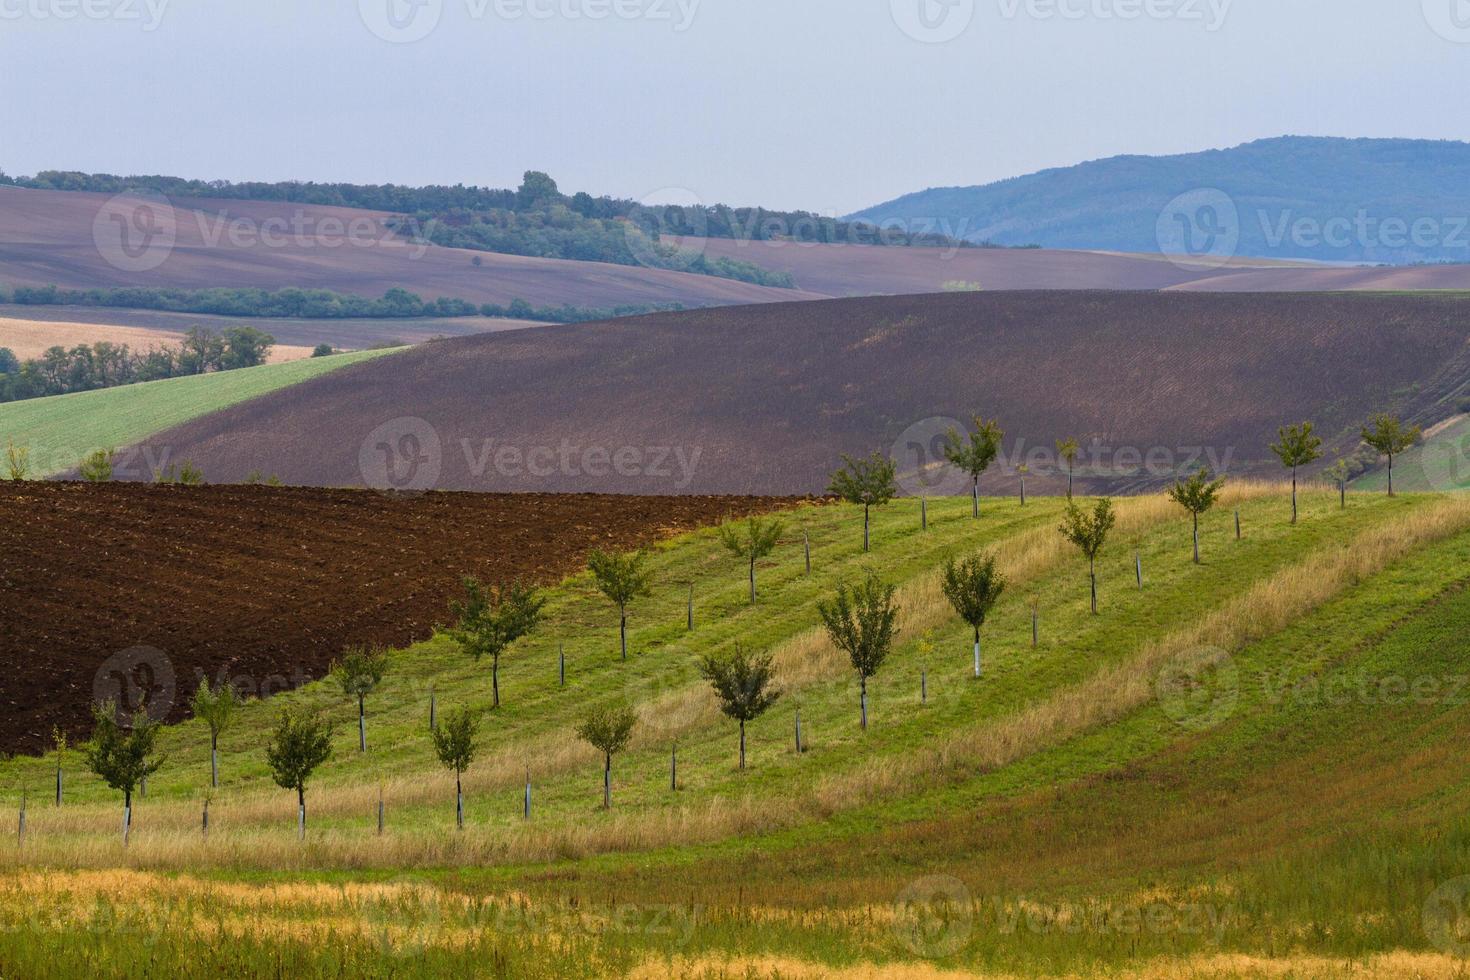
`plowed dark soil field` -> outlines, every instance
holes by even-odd
[[[790,498],[438,494],[399,496],[363,491],[237,486],[184,487],[3,482],[0,490],[0,752],[36,752],[45,747],[54,724],[76,735],[86,730],[93,698],[102,695],[133,702],[148,688],[171,720],[180,719],[200,676],[249,679],[258,692],[279,690],[319,676],[348,643],[402,644],[429,636],[464,574],[495,582],[518,578],[549,584],[579,569],[591,548],[628,549],[726,517],[790,505]]]

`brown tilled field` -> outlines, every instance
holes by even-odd
[[[1361,424],[1377,411],[1395,411],[1427,424],[1454,413],[1470,378],[1470,301],[1463,297],[1354,294],[1226,294],[1056,291],[960,293],[724,308],[442,341],[339,372],[242,404],[150,438],[150,451],[197,462],[211,481],[239,480],[255,469],[303,485],[362,485],[368,468],[405,433],[432,463],[431,487],[493,491],[821,493],[840,453],[891,452],[904,466],[913,463],[905,431],[930,418],[999,417],[1007,434],[1005,463],[988,474],[989,491],[1016,492],[1013,466],[1032,454],[1033,490],[1055,490],[1053,440],[1076,436],[1088,457],[1095,440],[1108,471],[1084,485],[1114,491],[1159,484],[1172,466],[1209,465],[1232,472],[1282,473],[1267,448],[1280,425],[1312,419],[1331,449],[1353,450]],[[1132,476],[1148,456],[1153,479]],[[628,465],[610,465],[620,451]]]
[[[672,497],[439,494],[398,496],[362,491],[237,486],[196,488],[0,482],[0,751],[31,752],[44,748],[54,724],[75,734],[85,731],[97,677],[114,684],[114,668],[131,674],[135,683],[173,684],[175,720],[201,676],[248,676],[270,689],[321,676],[331,659],[348,643],[402,644],[429,636],[464,574],[490,581],[520,579],[550,584],[579,569],[591,548],[629,549],[733,515],[791,505],[790,500],[737,497]],[[172,671],[160,670],[158,656],[138,648],[162,651]]]

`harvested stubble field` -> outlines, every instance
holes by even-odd
[[[130,484],[0,483],[0,623],[0,751],[35,752],[44,747],[55,724],[75,734],[87,727],[95,674],[108,658],[142,646],[164,652],[173,677],[162,676],[152,655],[134,655],[119,667],[154,671],[151,679],[132,677],[133,682],[173,687],[171,719],[179,719],[199,677],[224,672],[275,690],[319,677],[347,643],[402,645],[427,638],[447,616],[446,604],[464,574],[495,582],[518,578],[548,585],[578,569],[591,549],[632,549],[727,517],[790,504],[769,498],[436,494],[401,496],[364,491],[248,486],[174,487]]]

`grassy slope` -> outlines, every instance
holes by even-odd
[[[1394,460],[1393,478],[1395,491],[1416,492],[1443,492],[1470,488],[1470,426],[1470,416],[1461,416]],[[1387,486],[1387,467],[1382,465],[1353,482],[1354,489],[1370,492],[1384,491]]]
[[[1449,505],[1432,497],[1356,497],[1340,512],[1332,495],[1311,493],[1299,528],[1285,526],[1278,496],[1241,503],[1246,539],[1237,543],[1225,514],[1206,522],[1204,567],[1189,564],[1187,525],[1154,501],[1132,501],[1102,569],[1103,617],[1088,617],[1080,562],[1050,549],[1058,502],[995,502],[976,526],[960,501],[933,504],[931,532],[921,535],[908,502],[882,512],[871,560],[859,555],[851,510],[808,510],[816,574],[803,578],[794,536],[762,575],[763,605],[745,608],[739,572],[706,531],[658,552],[658,593],[634,611],[635,659],[617,663],[610,612],[576,579],[554,595],[544,631],[508,657],[501,679],[507,705],[485,721],[486,753],[470,777],[470,831],[452,835],[449,783],[427,770],[423,715],[431,680],[442,704],[488,701],[486,675],[436,640],[401,655],[394,684],[373,699],[368,759],[356,755],[348,707],[320,686],[281,698],[326,707],[341,719],[336,756],[312,793],[314,838],[304,849],[291,841],[291,798],[266,786],[258,750],[270,708],[254,704],[224,743],[227,784],[214,800],[215,839],[204,848],[193,831],[205,762],[202,731],[193,723],[167,735],[168,765],[138,808],[138,833],[125,859],[115,844],[116,797],[85,777],[72,776],[72,806],[33,810],[27,864],[213,869],[220,878],[391,880],[363,897],[328,888],[309,909],[299,894],[276,899],[295,933],[348,901],[370,930],[410,923],[390,942],[426,971],[461,954],[545,974],[630,967],[651,950],[680,955],[701,969],[733,953],[839,965],[874,960],[1035,971],[1237,952],[1266,956],[1430,949],[1421,916],[1427,894],[1466,865],[1470,801],[1453,754],[1470,726],[1457,678],[1466,672],[1470,539],[1462,509],[1445,529],[1317,594],[1306,591],[1346,556],[1373,553],[1376,532]],[[1232,708],[1209,727],[1181,725],[1159,700],[1104,688],[1109,714],[1040,731],[1015,724],[1114,670],[1126,679],[1147,653],[1254,595],[1300,599],[1276,617],[1257,599],[1233,657]],[[855,685],[821,644],[807,642],[812,598],[871,562],[902,583],[909,615],[900,645],[873,688],[873,729],[856,732]],[[689,654],[742,639],[777,649],[787,677],[788,699],[752,727],[753,771],[735,773],[733,728],[703,703]],[[972,681],[964,627],[934,609],[923,577],[943,555],[994,544],[1018,578],[987,630],[987,679]],[[617,697],[646,705],[643,735],[616,765],[615,813],[597,813],[597,761],[574,746],[568,730],[589,702]],[[964,888],[963,941],[893,916],[903,886],[938,873]],[[444,907],[428,880],[476,897],[529,889],[543,919],[505,929],[505,904]],[[302,966],[406,967],[367,940],[317,952],[291,945]],[[987,763],[984,746],[929,759],[938,744],[1004,731],[1015,749],[1008,764]],[[593,928],[567,918],[570,897],[588,911],[626,905],[639,926]],[[1170,927],[1057,926],[1086,907],[1122,918],[1156,915]],[[0,768],[0,784],[46,790],[46,764],[24,759]],[[66,885],[85,896],[165,885],[106,874]],[[245,970],[271,962],[263,934],[230,945]],[[201,886],[191,900],[229,920],[241,899]],[[799,701],[812,750],[802,757],[790,750],[791,708]],[[35,899],[19,881],[0,896],[0,915],[16,916]],[[697,630],[682,630],[682,581],[697,580]],[[523,766],[536,780],[536,819],[518,819]],[[370,833],[379,782],[389,798],[389,836]],[[569,691],[555,687],[555,642],[568,643]],[[667,751],[678,738],[683,791],[668,791]],[[1028,599],[1037,600],[1043,642],[1030,648]],[[99,964],[128,963],[120,947],[102,941]],[[175,913],[144,902],[153,930]],[[1145,589],[1132,584],[1133,552],[1144,558]],[[928,667],[930,703],[918,704],[919,669]],[[552,956],[540,940],[551,934],[572,939]],[[1184,928],[1183,916],[1213,915],[1207,929]],[[639,916],[674,915],[660,930]],[[440,948],[469,936],[464,954]]]
[[[364,351],[197,376],[191,376],[16,402],[0,405],[0,438],[30,449],[31,478],[42,478],[73,468],[85,454],[100,447],[120,447],[139,442],[150,435],[198,417],[391,351]]]

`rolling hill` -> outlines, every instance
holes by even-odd
[[[1059,975],[1082,977],[1458,976],[1463,970],[1463,904],[1470,809],[1464,775],[1470,504],[1461,497],[1309,494],[1296,527],[1282,488],[1237,483],[1203,524],[1204,565],[1191,563],[1188,520],[1161,496],[1119,501],[1119,522],[1099,563],[1101,615],[1088,614],[1086,565],[1055,531],[1064,500],[986,500],[978,522],[964,500],[934,501],[926,531],[911,500],[878,511],[871,555],[860,550],[861,511],[849,506],[803,508],[760,570],[760,601],[747,602],[743,572],[709,529],[652,548],[653,593],[634,605],[631,658],[618,658],[616,611],[582,574],[549,588],[541,627],[508,650],[500,669],[501,707],[492,709],[487,672],[444,635],[392,652],[384,683],[367,698],[367,751],[358,751],[356,705],[329,682],[246,702],[220,740],[220,787],[209,790],[209,733],[198,719],[162,730],[163,767],[135,797],[130,842],[120,843],[121,795],[83,771],[75,749],[63,755],[64,805],[50,805],[58,757],[0,759],[0,798],[13,815],[29,792],[28,823],[0,856],[0,963],[26,977],[80,960],[97,975],[359,976],[912,977]],[[823,634],[812,605],[879,564],[902,612],[892,652],[868,686],[870,726],[860,729],[854,671]],[[749,726],[749,768],[736,768],[737,734],[698,673],[697,656],[743,644],[771,651],[782,697]],[[298,840],[296,794],[273,783],[263,749],[284,709],[333,720],[332,753],[307,785],[305,840]],[[944,561],[990,551],[1011,585],[986,621],[983,677],[972,676],[970,634],[938,589]],[[444,719],[458,706],[480,711],[479,752],[464,775],[465,829],[455,830],[455,774],[437,764],[429,733],[431,697]],[[603,758],[574,734],[590,709],[623,704],[636,711],[631,741],[610,767],[611,810],[601,809]],[[242,660],[230,679],[243,687],[271,681]],[[390,540],[376,540],[384,576],[395,573]],[[1238,509],[1249,533],[1237,540],[1228,513]],[[693,583],[697,619],[686,626],[688,585]]]
[[[1034,488],[1060,486],[1052,441],[1071,436],[1083,443],[1076,474],[1088,486],[1118,491],[1156,486],[1180,468],[1204,464],[1234,473],[1279,472],[1267,449],[1280,424],[1311,418],[1336,452],[1356,450],[1358,427],[1371,413],[1388,409],[1429,424],[1453,414],[1470,377],[1470,300],[1460,296],[1101,292],[999,292],[905,296],[703,310],[439,341],[254,399],[147,439],[198,462],[211,481],[232,481],[258,469],[297,484],[523,491],[805,493],[822,491],[839,453],[889,452],[901,462],[906,491],[932,494],[964,492],[965,484],[931,469],[944,428],[977,413],[999,417],[1008,434],[1005,454],[984,485],[1012,493],[1018,464],[1028,464]]]
[[[1210,224],[1226,234],[1239,225],[1234,255],[1361,263],[1466,262],[1470,252],[1470,143],[1439,141],[1284,137],[1248,143],[1234,148],[1161,157],[1123,156],[1052,169],[983,186],[935,188],[907,195],[849,216],[852,220],[903,222],[905,227],[922,227],[927,220],[947,229],[964,229],[960,237],[1009,245],[1039,244],[1048,248],[1159,252],[1161,213],[1180,195],[1194,195],[1190,208],[1211,207]]]

